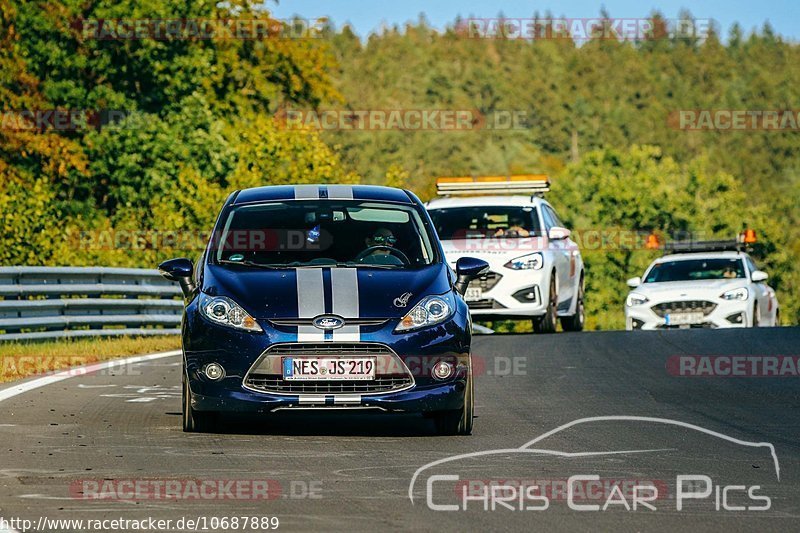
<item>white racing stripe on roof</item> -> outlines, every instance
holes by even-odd
[[[353,199],[353,187],[350,185],[327,185],[328,194],[328,198],[333,199]]]
[[[304,199],[317,199],[320,197],[319,192],[319,186],[313,185],[297,185],[294,189],[295,195],[295,199],[299,200]]]

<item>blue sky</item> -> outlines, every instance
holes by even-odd
[[[383,23],[391,24],[417,20],[419,14],[424,12],[428,20],[434,27],[441,28],[452,21],[457,16],[494,18],[501,12],[507,17],[529,18],[537,11],[543,16],[549,9],[553,17],[588,18],[597,16],[604,5],[611,17],[624,18],[646,17],[656,9],[667,18],[674,18],[686,7],[697,18],[712,19],[721,25],[724,37],[733,23],[738,21],[746,31],[761,27],[765,21],[769,21],[777,33],[796,41],[800,40],[800,0],[704,0],[690,2],[686,0],[561,0],[557,2],[538,2],[517,0],[282,0],[276,5],[274,0],[267,0],[266,4],[277,18],[286,18],[297,15],[307,18],[330,17],[338,27],[348,21],[362,37],[380,28]]]

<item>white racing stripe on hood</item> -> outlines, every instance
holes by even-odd
[[[311,269],[296,269],[297,297],[298,318],[313,318],[325,313],[323,279],[322,269],[317,268]],[[298,342],[319,342],[324,341],[324,331],[312,326],[298,326]]]
[[[360,318],[359,302],[358,271],[354,268],[333,268],[331,272],[332,313],[347,319]],[[360,326],[354,325],[346,325],[341,328],[333,331],[333,341],[340,342],[357,342],[361,341]]]

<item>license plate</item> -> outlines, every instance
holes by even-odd
[[[697,312],[693,313],[670,313],[665,316],[667,326],[668,325],[675,325],[698,324],[704,322],[704,314],[701,312]]]
[[[283,380],[331,380],[364,381],[375,379],[376,361],[375,357],[346,358],[342,357],[286,357],[282,359]]]
[[[482,288],[467,288],[465,295],[465,301],[476,301],[482,299]]]

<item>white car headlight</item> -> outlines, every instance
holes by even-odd
[[[231,299],[223,296],[219,296],[213,297],[205,294],[201,294],[198,303],[201,314],[214,323],[232,328],[255,332],[262,332],[262,329],[253,317],[247,313],[244,309]]]
[[[641,305],[648,302],[649,300],[647,297],[638,293],[632,292],[627,296],[626,303],[628,307],[634,306]]]
[[[402,318],[395,330],[397,332],[408,331],[441,323],[451,317],[455,310],[455,302],[452,293],[438,296],[429,296],[424,298]]]
[[[727,300],[747,300],[749,295],[749,290],[745,287],[741,287],[741,288],[729,290],[720,295],[720,298]]]
[[[506,263],[503,267],[516,270],[525,270],[529,269],[538,270],[544,266],[544,258],[542,252],[536,252],[515,258]]]

